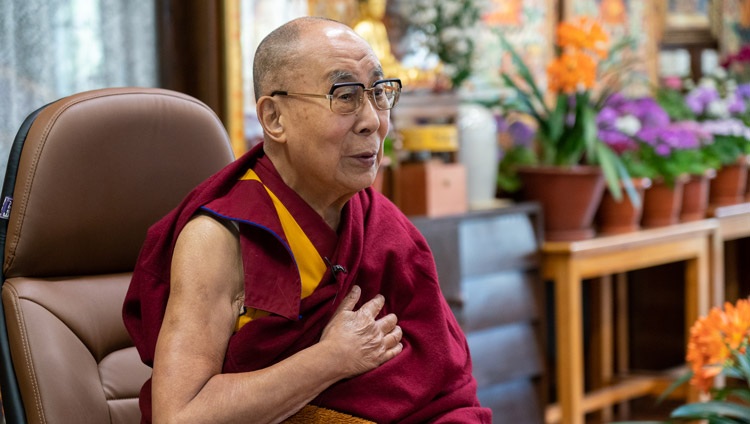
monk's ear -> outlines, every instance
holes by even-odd
[[[256,110],[259,121],[266,135],[272,140],[278,142],[285,142],[285,134],[280,106],[276,98],[268,96],[263,96],[258,101],[256,105]]]

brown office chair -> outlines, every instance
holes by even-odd
[[[206,105],[186,95],[162,89],[120,88],[84,92],[53,102],[30,115],[21,127],[12,147],[2,193],[3,205],[0,215],[0,246],[3,252],[2,309],[0,316],[0,388],[7,423],[139,423],[140,415],[137,400],[141,385],[150,375],[150,368],[142,364],[121,320],[122,304],[132,270],[148,227],[176,205],[192,187],[234,159],[226,132],[218,118]]]

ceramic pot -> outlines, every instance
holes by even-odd
[[[660,179],[653,182],[652,187],[647,190],[644,195],[643,213],[641,225],[646,228],[666,226],[678,223],[682,205],[684,185],[687,180],[687,176],[675,179],[674,185],[670,185]]]
[[[715,170],[710,170],[702,175],[691,175],[685,183],[683,189],[683,195],[682,206],[679,221],[684,222],[695,221],[705,218],[707,213],[708,207],[710,188],[710,181],[714,178],[716,174]]]
[[[640,222],[642,217],[644,193],[651,185],[651,180],[648,178],[632,178],[632,182],[637,195],[640,200],[640,205],[634,205],[627,193],[623,191],[623,197],[619,202],[614,198],[609,190],[605,191],[597,213],[596,220],[599,233],[603,235],[609,235],[618,234],[636,231],[640,229]]]
[[[736,204],[744,202],[744,196],[747,183],[748,173],[748,166],[747,159],[744,158],[736,163],[724,166],[717,171],[715,177],[711,180],[709,192],[709,203],[711,208]]]
[[[543,210],[543,216],[545,239],[551,241],[571,241],[592,238],[595,234],[593,219],[605,191],[605,182],[601,169],[593,166],[556,167],[552,166],[539,166],[535,167],[518,167],[518,175],[521,181],[521,197],[525,200],[536,201],[540,203]]]

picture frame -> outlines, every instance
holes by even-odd
[[[635,38],[636,48],[631,51],[622,53],[635,58],[633,72],[642,83],[629,89],[630,93],[635,95],[648,93],[650,89],[656,82],[658,78],[658,65],[657,54],[659,47],[659,33],[660,29],[658,16],[659,10],[666,0],[565,0],[561,13],[563,19],[570,19],[580,16],[589,16],[600,22],[608,32],[613,43],[621,37],[627,36]]]
[[[687,52],[689,60],[689,74],[694,81],[698,81],[704,74],[716,66],[716,52],[721,51],[719,38],[721,33],[721,9],[726,0],[667,0],[664,4],[659,16],[663,30],[658,39],[661,53],[666,54],[682,51]],[[668,58],[665,63],[670,63]]]
[[[547,65],[554,55],[554,49],[555,27],[558,21],[557,1],[551,0],[490,0],[488,9],[483,17],[484,24],[503,35],[521,56],[529,68],[536,81],[542,86],[546,86],[546,69]],[[496,59],[499,63],[499,70],[511,73],[513,66],[509,55],[503,53],[502,57]],[[502,46],[498,50],[502,51]]]
[[[724,0],[666,0],[659,11],[660,24],[663,29],[659,40],[664,45],[692,45],[715,46],[721,25],[720,18]]]
[[[718,40],[720,52],[724,55],[737,53],[744,45],[750,44],[750,1],[744,0],[713,0],[713,5],[711,18],[711,25],[712,31]]]
[[[706,30],[710,29],[710,16],[712,5],[719,2],[706,0],[668,0],[666,3],[666,12],[665,31],[695,30]]]

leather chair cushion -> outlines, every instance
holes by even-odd
[[[128,336],[121,319],[121,305],[130,280],[131,273],[109,275],[51,279],[13,278],[6,281],[2,294],[9,334],[12,355],[29,422],[98,422],[131,423],[140,421],[137,399],[143,381],[150,377],[151,369],[142,363]],[[42,385],[37,375],[44,376]]]
[[[19,163],[19,171],[13,197],[13,209],[8,226],[3,269],[6,277],[24,276],[39,277],[125,272],[132,271],[147,228],[176,205],[191,188],[233,160],[233,155],[226,131],[218,118],[207,106],[191,97],[167,90],[122,88],[93,91],[67,97],[44,108],[28,131]]]

